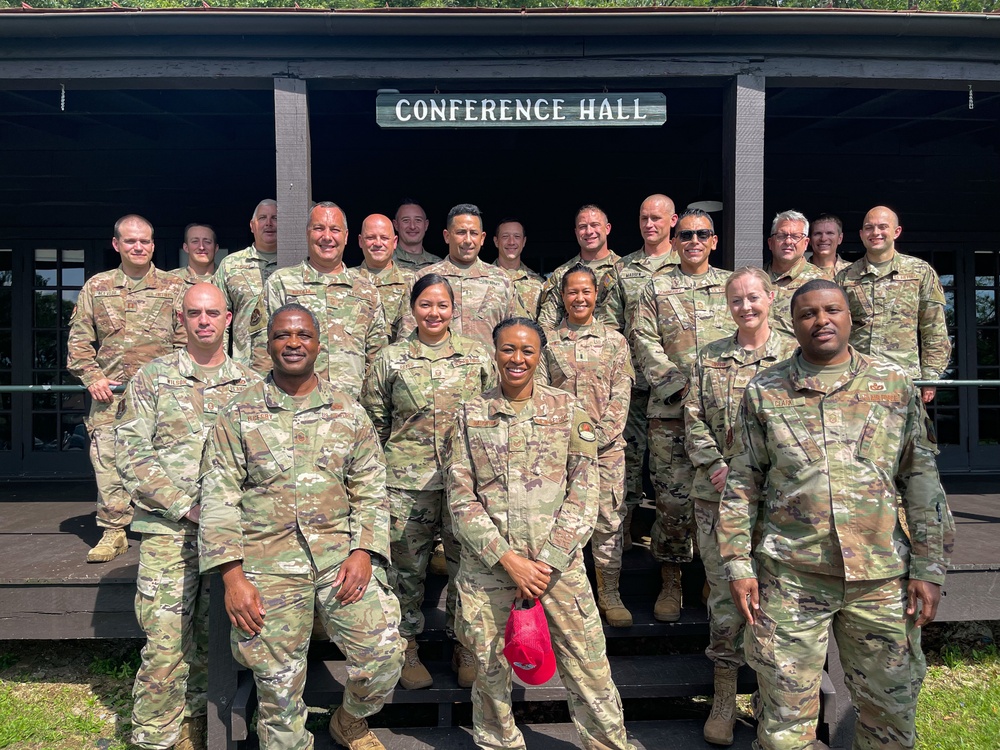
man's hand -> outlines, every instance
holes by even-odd
[[[940,585],[920,580],[910,579],[907,585],[908,602],[906,612],[908,616],[916,615],[918,608],[918,599],[920,603],[920,613],[915,622],[915,626],[919,628],[935,619],[937,609],[941,596]]]
[[[738,610],[750,626],[756,623],[756,616],[759,612],[759,593],[758,582],[756,578],[749,578],[730,581],[731,595]]]
[[[348,605],[360,600],[363,596],[372,576],[371,557],[367,550],[356,549],[349,556],[346,561],[342,564],[337,576],[332,585],[340,587],[335,597],[342,605]]]
[[[528,559],[512,551],[508,551],[501,558],[500,563],[518,587],[517,596],[523,599],[538,599],[548,588],[553,570],[548,564]]]
[[[265,611],[258,589],[246,578],[242,568],[242,561],[235,561],[222,566],[222,576],[225,588],[225,607],[232,625],[244,631],[257,635],[263,630]]]
[[[103,403],[111,403],[114,396],[111,390],[112,387],[120,385],[120,382],[107,379],[108,378],[102,378],[88,386],[88,390],[92,398],[97,401]]]
[[[715,490],[721,493],[724,491],[726,481],[729,471],[729,467],[726,463],[710,475],[710,480]]]
[[[936,392],[936,387],[932,386],[920,386],[921,393],[921,397],[924,404],[928,404],[935,398]]]

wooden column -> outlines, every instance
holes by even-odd
[[[283,267],[297,264],[306,258],[306,224],[311,203],[311,150],[309,130],[309,114],[306,81],[292,78],[274,78],[274,102],[276,157],[276,197],[278,204],[278,266]]]
[[[724,177],[724,225],[721,232],[722,265],[731,270],[746,265],[762,266],[764,241],[762,232],[763,218],[764,129],[765,121],[765,76],[741,74],[732,79],[727,91],[723,109],[724,125],[723,163]]]

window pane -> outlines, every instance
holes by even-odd
[[[37,451],[53,451],[58,450],[58,422],[57,415],[53,413],[34,413],[32,417],[32,450]]]
[[[957,412],[950,410],[946,411],[940,410],[935,421],[935,426],[937,433],[937,440],[940,445],[960,445],[960,426]]]
[[[57,315],[57,306],[59,302],[56,291],[52,290],[42,290],[34,292],[35,304],[35,309],[34,328],[53,328],[57,327],[58,316]]]
[[[57,286],[57,259],[56,250],[52,249],[35,249],[35,287],[52,287]]]
[[[61,254],[62,258],[62,272],[61,285],[66,286],[81,287],[84,282],[84,250],[63,250]]]
[[[12,358],[11,335],[10,330],[0,330],[0,368],[9,370],[12,366]]]
[[[994,409],[980,409],[979,430],[979,445],[993,445],[1000,444],[1000,410]]]
[[[978,325],[996,325],[995,294],[993,290],[976,290],[976,319]]]
[[[79,290],[64,290],[61,294],[62,300],[60,322],[62,326],[68,328],[71,316],[79,295]]]
[[[993,287],[996,282],[996,257],[995,253],[988,251],[977,251],[974,256],[976,283],[976,287]]]
[[[0,248],[0,286],[12,286],[12,265],[13,251],[9,248]]]
[[[60,366],[58,358],[58,351],[56,333],[49,331],[36,331],[34,337],[34,368],[39,369],[53,369]]]
[[[10,412],[0,412],[0,451],[8,451],[12,450],[12,420]]]
[[[64,414],[61,419],[62,429],[62,449],[72,451],[84,451],[88,450],[89,444],[89,439],[83,421],[83,416],[78,414]]]

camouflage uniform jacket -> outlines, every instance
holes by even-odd
[[[634,376],[627,342],[621,334],[604,326],[598,319],[589,326],[581,328],[571,327],[565,318],[560,325],[549,337],[548,344],[543,350],[535,376],[537,381],[568,392],[576,396],[589,415],[595,426],[598,451],[624,450],[625,441],[622,435],[628,413]]]
[[[419,254],[412,254],[403,249],[400,245],[393,252],[393,263],[405,269],[415,272],[423,268],[440,262],[442,258],[426,251],[422,249]]]
[[[193,272],[189,266],[173,269],[172,273],[185,281],[188,286],[192,286],[198,283],[214,283],[214,273],[200,275]]]
[[[681,263],[678,254],[672,250],[661,256],[649,256],[641,249],[620,259],[616,265],[614,282],[609,291],[603,306],[599,311],[601,320],[608,326],[624,335],[640,294],[645,286],[652,277],[668,271]],[[635,386],[637,390],[649,391],[649,386],[633,355],[632,364],[636,374]]]
[[[720,510],[718,537],[729,580],[755,577],[750,553],[766,556],[809,574],[837,576],[852,580],[875,580],[903,576],[943,584],[953,545],[954,523],[936,470],[935,448],[926,435],[924,408],[910,379],[894,364],[869,358],[852,349],[848,369],[830,389],[802,370],[796,355],[761,373],[749,383],[745,393]],[[751,533],[760,513],[764,531],[759,545],[751,551]],[[911,538],[908,542],[898,521],[898,505],[906,509]]]
[[[467,555],[491,570],[507,551],[549,564],[558,571],[567,571],[571,565],[582,565],[582,546],[589,540],[598,515],[599,477],[596,453],[596,430],[574,395],[536,383],[531,400],[517,413],[496,387],[459,408],[449,471],[449,500],[455,534],[461,543],[463,560]]]
[[[282,575],[305,575],[341,564],[354,549],[365,549],[389,560],[389,507],[386,493],[384,456],[371,423],[360,404],[319,377],[317,386],[301,404],[278,388],[270,377],[249,387],[219,416],[203,456],[201,471],[200,567],[203,573],[229,561],[242,560],[244,571]]]
[[[824,274],[824,277],[830,280],[835,280],[836,275],[841,271],[851,266],[853,262],[843,259],[838,253],[835,257],[835,264],[831,267],[818,267],[814,262],[812,252],[806,256],[811,265],[813,265]]]
[[[288,303],[298,303],[313,312],[319,323],[320,352],[315,363],[315,372],[355,399],[360,397],[363,382],[377,353],[388,341],[384,311],[378,290],[366,277],[355,269],[346,268],[339,274],[320,273],[305,261],[296,266],[280,269],[269,278],[251,322],[254,369],[264,374],[270,370],[271,362],[267,350],[267,321],[276,309]]]
[[[148,362],[186,344],[186,333],[177,316],[186,287],[183,281],[173,274],[152,267],[141,280],[133,282],[120,268],[100,273],[87,280],[80,292],[71,317],[67,346],[68,351],[67,370],[88,387],[104,377],[125,384]],[[115,416],[113,411],[105,415],[109,424]]]
[[[242,363],[249,365],[252,361],[250,333],[250,320],[268,278],[277,269],[277,253],[263,253],[257,250],[254,244],[242,250],[227,256],[220,262],[214,276],[214,282],[224,293],[229,311],[233,313],[232,328],[232,346],[233,358]]]
[[[159,358],[144,366],[132,380],[119,407],[116,429],[116,466],[136,508],[131,527],[140,533],[193,535],[197,533],[197,525],[183,518],[199,500],[198,478],[204,445],[218,415],[232,398],[260,379],[249,368],[228,358],[220,369],[206,381],[199,379],[199,369],[185,348]]]
[[[593,261],[584,261],[579,254],[567,262],[557,267],[547,279],[543,285],[539,300],[538,323],[547,329],[555,329],[565,316],[565,311],[561,291],[562,280],[567,271],[579,263],[589,266],[594,272],[597,280],[597,310],[601,310],[615,280],[615,266],[622,258],[610,250],[609,256]]]
[[[769,264],[764,270],[770,274],[774,286],[775,298],[771,307],[770,320],[770,327],[779,333],[789,336],[794,337],[790,307],[790,301],[792,296],[797,289],[807,282],[814,279],[823,279],[830,280],[829,276],[823,270],[809,263],[804,257],[802,257],[786,272],[777,276]]]
[[[948,366],[952,348],[947,332],[944,294],[939,277],[932,267],[923,260],[896,252],[887,267],[878,269],[863,257],[837,276],[837,283],[843,287],[848,297],[853,326],[850,341],[858,351],[886,359],[898,365],[913,379],[938,379]]]
[[[791,356],[797,345],[794,339],[772,330],[766,343],[756,350],[748,351],[738,343],[736,334],[708,344],[701,350],[689,393],[684,402],[686,450],[696,471],[691,492],[692,497],[711,502],[719,502],[720,494],[711,483],[710,476],[725,463],[727,445],[732,445],[732,436],[738,427],[738,414],[744,390],[752,378],[759,372]]]
[[[452,332],[479,342],[492,355],[494,348],[492,337],[493,328],[501,321],[516,314],[518,307],[512,283],[503,271],[485,263],[477,258],[468,268],[459,267],[449,257],[436,264],[421,269],[417,275],[418,279],[430,273],[435,273],[447,278],[453,289],[455,300],[451,325]],[[412,313],[404,318],[400,334],[401,338],[413,332],[416,326]]]
[[[541,276],[529,268],[522,262],[518,269],[511,270],[500,267],[496,261],[493,265],[503,271],[511,281],[513,285],[517,301],[520,307],[517,313],[535,320],[538,315],[538,304],[544,280]]]
[[[374,285],[379,293],[387,323],[387,333],[389,342],[397,341],[400,328],[403,319],[410,309],[410,295],[415,278],[415,272],[400,267],[394,263],[389,267],[379,272],[373,272],[363,263],[357,267],[357,271]]]
[[[647,417],[678,420],[683,417],[681,400],[686,393],[699,350],[707,344],[735,332],[736,326],[728,309],[724,285],[730,272],[714,268],[700,276],[686,276],[677,265],[668,271],[652,278],[641,292],[630,323],[629,338],[633,348],[633,355],[651,388]]]
[[[385,348],[379,353],[363,391],[361,402],[370,415],[385,452],[388,487],[410,490],[436,490],[444,488],[443,463],[450,450],[456,412],[460,404],[496,385],[497,380],[492,357],[478,342],[452,334],[442,350],[436,351],[422,344],[414,331],[407,339]]]

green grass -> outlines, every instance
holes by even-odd
[[[128,651],[124,656],[95,657],[91,662],[89,668],[91,673],[98,676],[105,676],[120,680],[133,679],[141,662],[141,658],[139,650]]]
[[[71,736],[79,738],[97,738],[104,728],[105,723],[96,716],[97,701],[93,697],[81,707],[78,694],[69,688],[55,691],[47,691],[42,696],[28,697],[7,682],[0,682],[0,748],[27,747],[51,747]]]
[[[993,750],[1000,745],[1000,651],[995,644],[960,647],[953,644],[942,646],[940,654],[930,654],[928,672],[920,697],[917,712],[918,750],[952,750],[958,748],[973,750]]]

